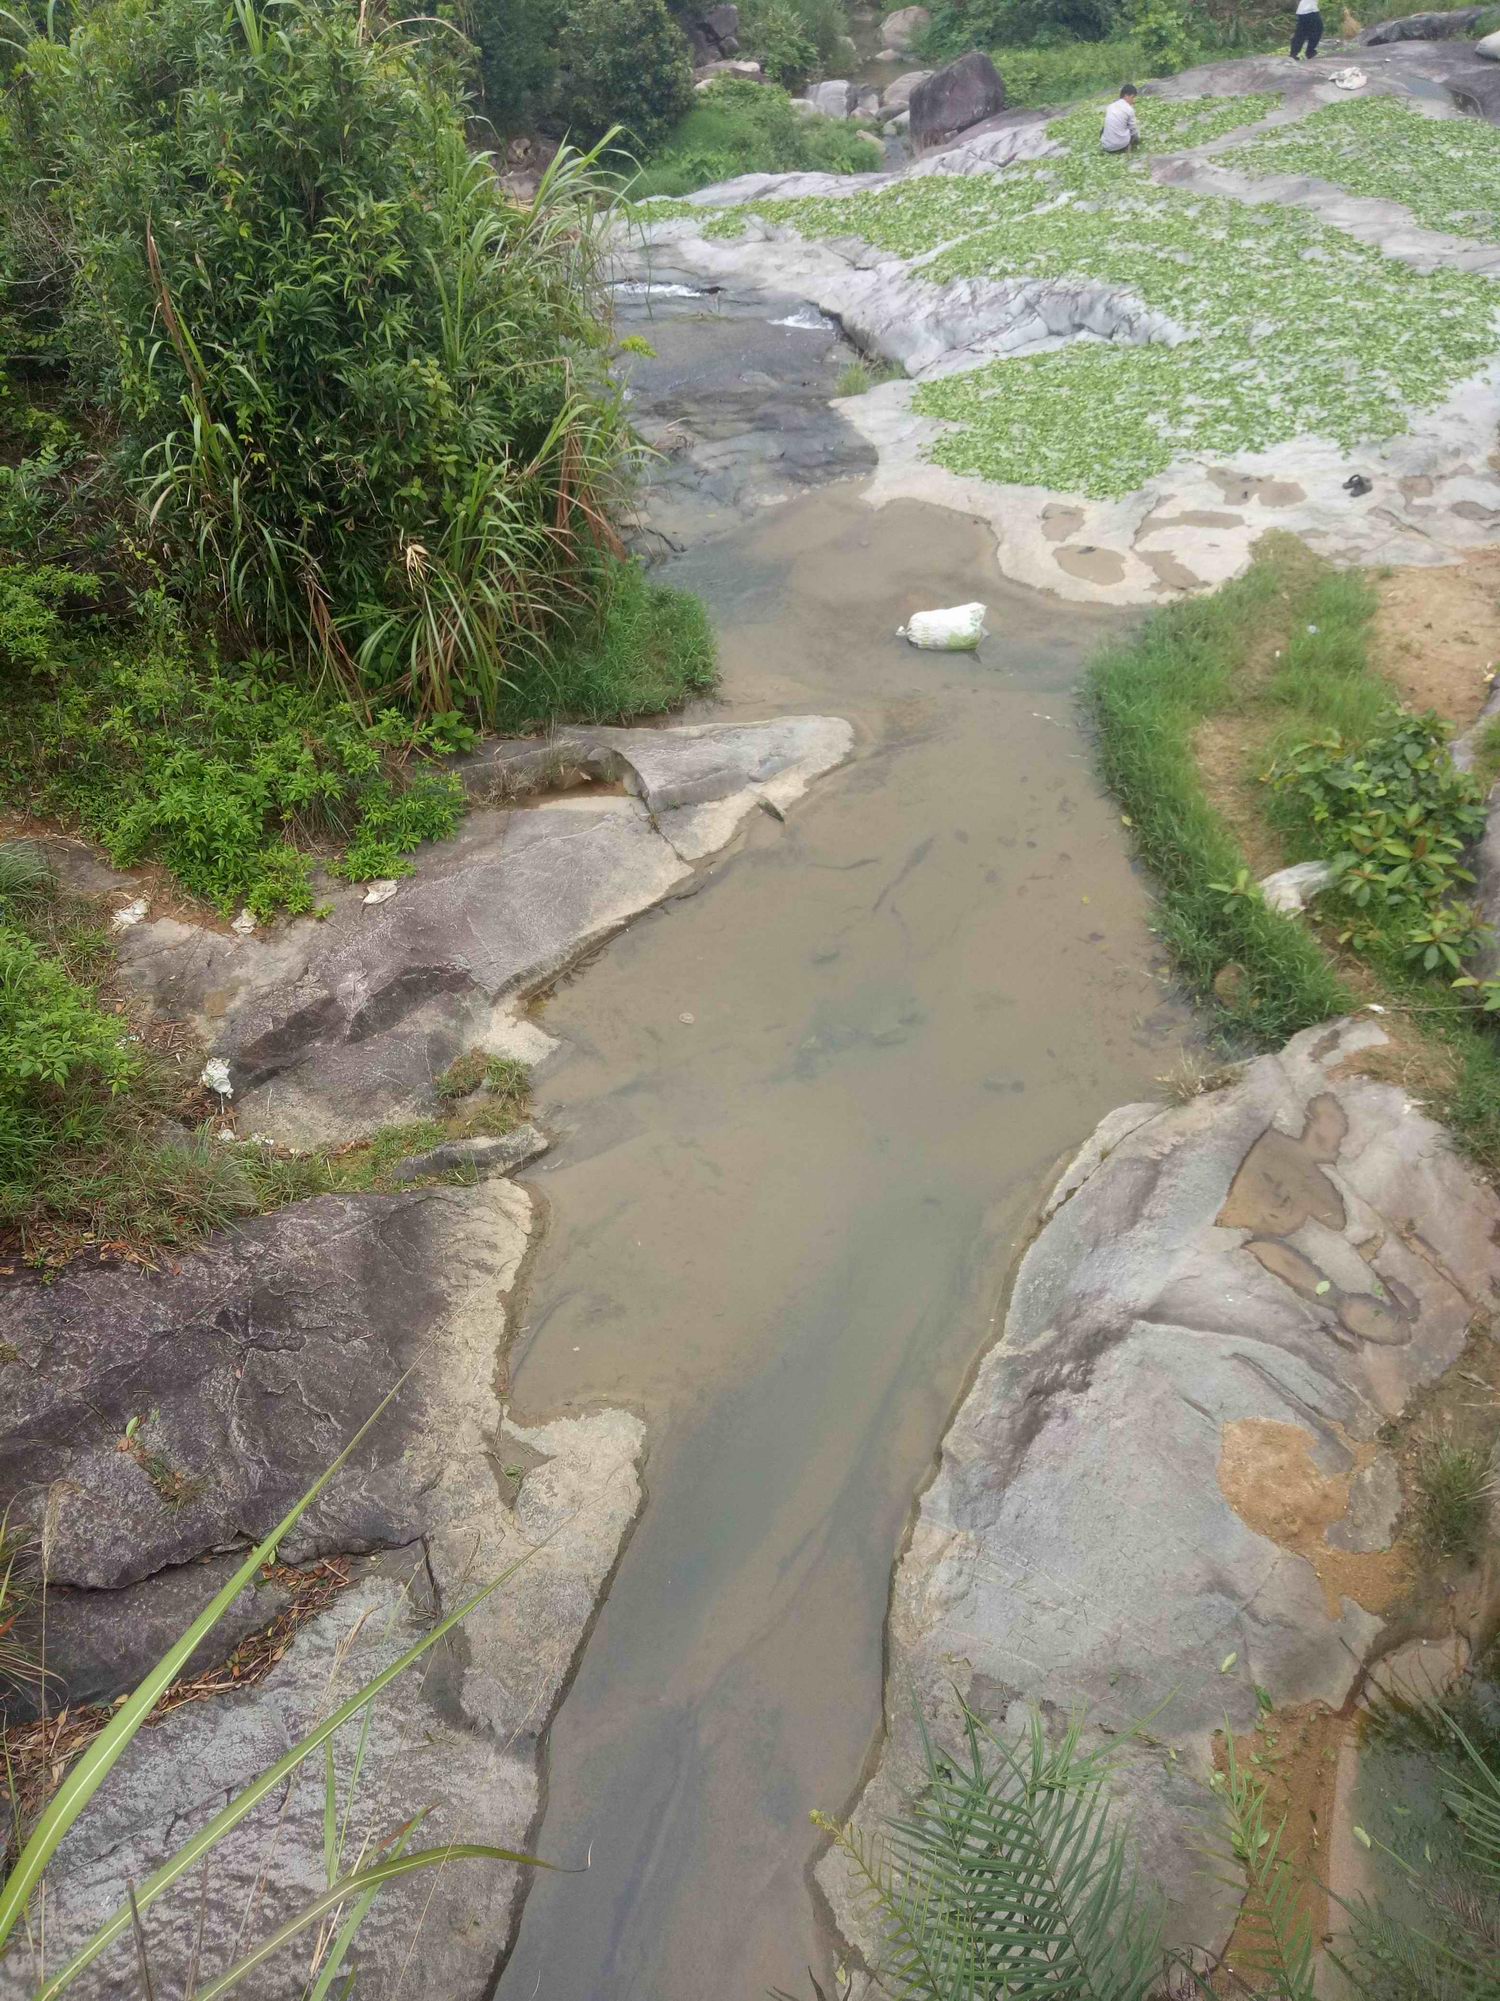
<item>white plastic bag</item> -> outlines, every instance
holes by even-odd
[[[905,626],[898,629],[898,635],[907,639],[913,646],[927,650],[974,651],[984,635],[985,604],[976,602],[956,607],[916,613]]]
[[[1347,91],[1354,91],[1364,88],[1368,80],[1366,74],[1356,67],[1349,67],[1333,74],[1330,80],[1336,86]]]

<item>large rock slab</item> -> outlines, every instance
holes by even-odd
[[[324,919],[293,919],[243,937],[170,918],[141,922],[119,936],[122,971],[160,1017],[190,1021],[215,1056],[228,1062],[242,1130],[297,1146],[353,1139],[382,1122],[431,1110],[434,1081],[464,1049],[480,1044],[534,1058],[551,1047],[545,1035],[517,1018],[518,1003],[583,952],[688,879],[694,862],[729,840],[745,815],[763,806],[778,812],[849,751],[853,732],[839,719],[805,716],[754,725],[561,732],[537,755],[625,782],[626,797],[578,791],[523,810],[489,806],[471,813],[453,840],[424,849],[394,893],[374,903],[363,886],[328,885]],[[500,745],[473,761],[466,775],[481,795],[511,771],[510,746]]]
[[[640,1422],[613,1410],[527,1428],[508,1420],[496,1389],[509,1295],[533,1230],[530,1197],[510,1182],[384,1197],[323,1198],[246,1226],[157,1275],[71,1269],[49,1287],[14,1288],[0,1300],[8,1349],[0,1487],[18,1519],[47,1520],[49,1575],[64,1589],[69,1621],[48,1635],[55,1701],[111,1698],[184,1623],[229,1572],[228,1550],[259,1539],[398,1383],[397,1400],[280,1553],[291,1560],[332,1552],[386,1551],[305,1628],[267,1680],[241,1697],[180,1708],[140,1738],[62,1851],[48,1879],[48,1965],[56,1967],[186,1835],[327,1711],[333,1688],[346,1693],[410,1644],[434,1615],[519,1563],[514,1575],[431,1661],[379,1702],[351,1821],[352,1850],[430,1807],[423,1837],[524,1846],[538,1811],[540,1743],[639,1502]],[[392,1991],[420,1925],[423,1991],[464,1998],[484,1994],[512,1923],[516,1873],[453,1869],[379,1903],[359,1955],[374,1991]],[[216,1851],[205,1967],[227,1964],[253,1884],[267,1872],[257,1925],[269,1931],[323,1882],[321,1766]],[[195,1887],[151,1917],[148,1936],[159,1966],[182,1966],[198,1911]],[[133,1979],[133,1946],[73,1991],[114,1996]],[[268,1620],[285,1601],[239,1604],[219,1650]],[[32,1991],[24,1948],[0,1966],[0,1997]],[[110,1667],[106,1643],[124,1620],[132,1630]],[[338,1747],[347,1787],[360,1733]],[[254,1993],[288,1991],[282,1968]]]
[[[1453,39],[1470,34],[1486,10],[1482,6],[1462,9],[1419,13],[1379,23],[1362,31],[1356,38],[1357,45],[1363,47],[1379,47],[1402,42]]]
[[[1198,1853],[1213,1731],[1254,1722],[1258,1685],[1279,1705],[1345,1702],[1402,1578],[1389,1549],[1396,1484],[1380,1430],[1416,1390],[1448,1369],[1500,1299],[1500,1203],[1397,1087],[1366,1074],[1387,1052],[1385,1033],[1368,1015],[1306,1032],[1222,1090],[1178,1107],[1133,1106],[1111,1115],[1059,1182],[1017,1276],[1001,1342],[985,1359],[955,1419],[895,1577],[888,1632],[885,1751],[854,1815],[866,1835],[903,1802],[922,1771],[917,1708],[940,1740],[955,1731],[959,1697],[996,1725],[1019,1703],[1088,1711],[1091,1731],[1119,1733],[1144,1719],[1164,1750],[1139,1749],[1121,1779],[1148,1878],[1166,1886],[1174,1941],[1214,1948],[1228,1935],[1236,1901]],[[870,1953],[857,1885],[836,1850],[819,1869],[845,1935]]]
[[[981,50],[974,50],[936,72],[915,88],[909,101],[911,143],[920,151],[947,143],[960,134],[1005,110],[1005,86],[990,57]]]
[[[931,16],[927,8],[919,5],[902,8],[887,15],[881,25],[882,47],[901,52],[910,50],[918,37],[930,24]]]
[[[1491,543],[1500,527],[1500,472],[1489,454],[1500,412],[1500,353],[1440,403],[1411,411],[1405,433],[1356,451],[1314,434],[1259,451],[1189,452],[1129,494],[1107,498],[957,475],[934,461],[948,427],[912,409],[917,382],[1079,339],[1174,345],[1191,333],[1118,283],[930,278],[928,257],[901,258],[823,223],[815,241],[761,215],[749,215],[737,236],[712,233],[697,212],[814,195],[833,203],[888,188],[901,174],[864,176],[750,175],[696,193],[679,212],[619,240],[619,272],[634,284],[660,279],[733,297],[739,310],[756,294],[797,294],[842,325],[863,352],[900,363],[909,380],[886,382],[837,406],[877,463],[865,495],[872,506],[913,499],[982,518],[993,528],[1001,573],[1076,601],[1145,604],[1220,584],[1243,570],[1260,535],[1273,526],[1301,536],[1342,564],[1438,564]],[[1250,175],[1219,164],[1244,136],[1230,134],[1145,163],[1155,180],[1215,197],[1296,207],[1413,269],[1500,277],[1500,248],[1421,228],[1399,203],[1353,196],[1304,175]],[[1460,103],[1500,123],[1500,69],[1460,42],[1390,42],[1368,58],[1369,94],[1414,95],[1431,117],[1454,116]],[[1344,99],[1318,67],[1267,57],[1215,62],[1153,85],[1152,93],[1175,100],[1279,93],[1278,124]],[[906,168],[906,175],[989,176],[1055,151],[1043,112],[1002,112]],[[1345,487],[1354,465],[1371,484],[1356,498]]]

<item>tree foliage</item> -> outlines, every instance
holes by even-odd
[[[65,243],[70,281],[62,317],[75,386],[116,416],[123,475],[148,505],[154,550],[234,631],[288,645],[360,693],[402,699],[420,712],[493,711],[503,688],[540,656],[559,604],[584,599],[625,430],[601,367],[586,163],[565,154],[528,212],[508,204],[485,163],[471,158],[450,83],[411,32],[345,0],[105,0],[64,44],[33,42],[22,89],[54,240]]]

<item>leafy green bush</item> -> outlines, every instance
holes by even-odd
[[[766,4],[755,10],[743,44],[751,56],[760,62],[764,73],[772,82],[789,90],[803,88],[818,66],[817,48],[792,0],[766,0]]]
[[[471,0],[459,13],[460,22],[478,48],[481,86],[485,111],[502,136],[523,129],[548,107],[557,78],[557,36],[563,0]]]
[[[795,113],[784,89],[726,77],[700,96],[696,105],[673,131],[663,148],[650,158],[630,189],[632,198],[682,195],[747,172],[819,171],[841,173],[868,172],[880,166],[880,155],[853,125],[843,121],[804,118]]]
[[[991,49],[1101,41],[1120,31],[1124,8],[1121,0],[933,0],[930,23],[919,41],[922,52],[933,60],[948,61],[975,47]]]
[[[53,652],[61,622],[59,607],[87,595],[98,586],[96,579],[51,565],[27,566],[0,566],[0,667],[27,668],[42,665]],[[4,488],[0,486],[0,505],[4,500]]]
[[[72,979],[63,965],[12,924],[0,918],[0,1214],[11,1213],[32,1188],[47,1157],[56,1148],[78,1144],[92,1137],[99,1119],[99,1099],[124,1091],[140,1071],[140,1058],[126,1042],[126,1026],[119,1017],[103,1010],[93,989]]]
[[[694,96],[691,60],[686,39],[662,0],[567,0],[559,37],[559,63],[562,74],[560,108],[576,135],[592,144],[617,125],[645,152],[659,144],[674,123],[688,112]]]
[[[625,434],[616,401],[603,380],[586,168],[565,157],[529,211],[508,204],[485,163],[469,157],[461,113],[433,65],[391,28],[371,35],[352,0],[223,7],[218,0],[102,0],[64,46],[33,44],[23,94],[36,129],[34,171],[76,270],[64,323],[75,384],[119,415],[123,465],[150,507],[156,549],[244,634],[280,641],[364,692],[431,714],[469,707],[484,715],[537,658],[559,604],[587,599],[599,523]]]
[[[746,0],[741,7],[740,43],[743,51],[761,61],[768,77],[789,88],[800,89],[814,74],[847,73],[848,16],[842,0]]]
[[[325,850],[335,871],[356,879],[409,872],[404,856],[423,841],[450,835],[462,814],[463,794],[455,778],[423,768],[423,755],[459,747],[472,735],[453,714],[418,725],[392,709],[369,718],[277,676],[276,662],[254,656],[232,669],[191,659],[168,609],[158,605],[159,625],[90,626],[71,655],[50,655],[43,671],[17,678],[9,690],[8,731],[0,752],[0,781],[8,792],[82,829],[121,867],[158,859],[194,894],[228,913],[244,903],[259,917],[312,907],[310,843]]]
[[[1149,76],[1170,76],[1189,66],[1196,55],[1185,0],[1133,0],[1129,17],[1132,34],[1142,51]]]

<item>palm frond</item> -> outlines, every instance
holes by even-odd
[[[910,2001],[1041,2001],[1143,2001],[1157,1989],[1163,1969],[1161,1900],[1142,1890],[1123,1833],[1110,1829],[1109,1757],[1082,1751],[1077,1723],[1051,1743],[1038,1714],[1017,1741],[1005,1742],[966,1710],[963,1748],[953,1756],[938,1750],[924,1733],[927,1782],[909,1811],[873,1843],[846,1828],[838,1839],[863,1881],[886,1940],[880,1975],[889,1991]]]

